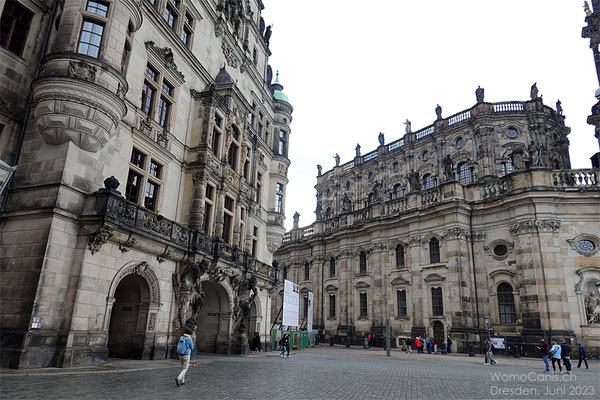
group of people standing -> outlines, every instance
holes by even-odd
[[[555,340],[551,341],[551,346],[550,348],[544,338],[540,339],[540,346],[536,346],[542,355],[545,366],[545,372],[550,372],[549,358],[552,364],[553,372],[556,375],[556,367],[558,364],[559,373],[562,373],[562,366],[564,366],[567,374],[571,374],[572,362],[570,357],[571,351],[571,347],[566,339],[560,339],[560,346]],[[578,368],[581,367],[582,362],[584,362],[587,370],[589,367],[587,360],[587,353],[582,343],[578,343],[578,351],[579,357]]]
[[[412,346],[415,346],[418,354],[423,353],[427,349],[428,354],[433,354],[435,351],[435,347],[436,343],[432,337],[424,338],[418,335],[413,342],[412,338],[408,338],[406,342],[407,350],[407,354],[409,351],[412,355]],[[452,341],[449,335],[444,340],[445,348],[446,346],[447,353],[451,353],[452,345]]]

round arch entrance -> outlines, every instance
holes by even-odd
[[[208,281],[202,281],[202,288],[205,302],[201,310],[197,319],[196,342],[198,352],[215,353],[229,353],[230,340],[231,312],[229,297],[226,291],[220,284]]]
[[[108,347],[109,357],[140,359],[142,358],[146,324],[150,300],[150,289],[146,280],[139,275],[132,274],[124,277],[119,283],[114,293],[114,299],[109,328]]]

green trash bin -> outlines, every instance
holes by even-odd
[[[315,342],[316,336],[314,332],[309,332],[309,347],[313,347],[315,346]]]

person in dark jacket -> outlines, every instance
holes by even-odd
[[[565,339],[561,339],[561,356],[562,360],[567,372],[565,373],[570,374],[571,374],[571,364],[570,355],[571,349],[570,344],[567,343]]]
[[[549,360],[548,355],[549,357],[549,348],[547,342],[542,337],[540,340],[540,346],[537,346],[537,348],[540,352],[543,358],[545,365],[545,372],[550,372]]]
[[[586,369],[589,369],[589,366],[587,360],[587,354],[585,348],[582,344],[583,343],[578,343],[578,349],[579,355],[578,368],[580,368],[583,360],[583,362],[585,362]]]
[[[448,335],[446,340],[447,344],[447,353],[451,353],[451,347],[453,342],[452,341],[449,335]]]
[[[282,350],[281,354],[279,355],[283,358],[285,358],[285,354],[287,350],[287,356],[289,359],[290,355],[290,346],[289,342],[290,340],[289,333],[285,333],[283,337],[281,338],[280,342],[280,346]]]
[[[251,349],[252,353],[254,353],[258,351],[260,353],[262,353],[261,343],[260,339],[260,335],[259,332],[255,332],[255,335],[253,339],[252,338]]]

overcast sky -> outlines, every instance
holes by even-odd
[[[554,108],[557,98],[561,100],[570,134],[570,155],[573,168],[591,168],[590,157],[599,150],[593,127],[585,122],[595,101],[594,92],[598,86],[589,40],[580,37],[585,17],[582,0],[505,0],[500,2],[487,0],[370,1],[334,0],[264,0],[265,8],[263,15],[267,24],[273,24],[270,65],[280,72],[280,81],[294,108],[289,154],[291,162],[285,209],[287,230],[291,229],[294,211],[301,213],[300,226],[310,225],[315,219],[317,163],[326,171],[335,165],[333,156],[339,152],[342,164],[353,159],[356,142],[361,144],[363,154],[376,149],[378,133],[384,132],[386,144],[399,138],[404,134],[403,120],[411,119],[413,132],[434,122],[437,102],[443,107],[443,116],[447,117],[474,105],[477,85],[485,89],[485,101],[528,100],[531,85],[536,82],[545,104]]]

